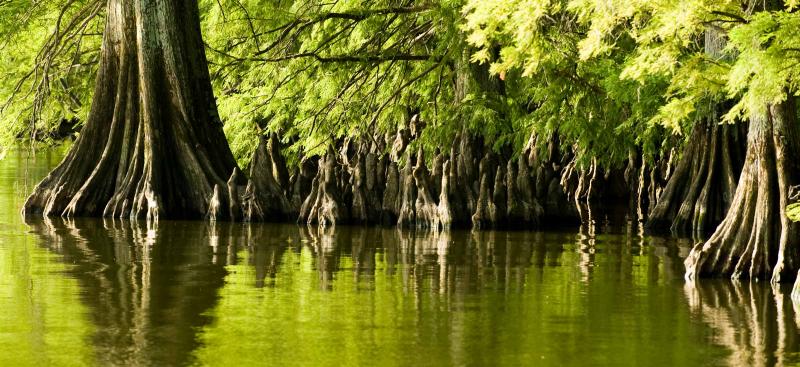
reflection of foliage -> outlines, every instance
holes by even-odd
[[[204,328],[201,338],[204,346],[195,353],[199,362],[209,365],[225,364],[233,355],[241,364],[320,365],[518,365],[532,362],[544,366],[585,365],[697,365],[725,355],[723,350],[712,347],[701,348],[708,335],[689,319],[687,306],[679,285],[682,272],[674,272],[672,265],[683,266],[676,250],[673,242],[645,242],[641,238],[599,235],[589,244],[584,235],[521,232],[427,233],[370,228],[336,227],[336,231],[300,230],[294,233],[270,225],[251,247],[238,253],[245,261],[230,265],[218,307],[213,313],[217,322]],[[268,288],[258,288],[265,273],[270,277]],[[574,269],[585,266],[591,274],[588,278]],[[589,253],[592,260],[583,263]]]
[[[38,246],[38,241],[29,236],[15,241],[4,241],[0,249],[0,319],[0,366],[31,366],[40,365],[77,366],[94,365],[93,351],[86,341],[95,329],[86,317],[87,309],[80,301],[81,288],[79,282],[63,275],[71,266],[60,262],[60,257]],[[24,228],[18,226],[15,233],[25,233]]]
[[[82,287],[80,281],[64,275],[74,269],[74,265],[65,262],[60,254],[42,247],[40,239],[29,233],[29,227],[22,222],[17,209],[30,188],[25,186],[47,174],[49,168],[57,163],[61,155],[40,154],[38,164],[30,167],[28,173],[29,177],[3,174],[0,184],[0,207],[6,208],[0,212],[0,366],[86,366],[95,364],[93,349],[86,342],[97,329],[90,322],[86,305],[81,302]],[[16,151],[5,159],[3,169],[11,166],[22,167],[28,151]]]

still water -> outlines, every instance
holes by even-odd
[[[186,365],[341,366],[360,365],[447,366],[588,366],[797,365],[800,361],[799,316],[787,289],[773,289],[767,285],[708,281],[692,286],[684,283],[682,258],[689,251],[690,241],[641,236],[637,226],[588,226],[569,232],[455,232],[436,234],[373,228],[340,227],[326,231],[290,225],[160,221],[156,226],[117,220],[42,220],[25,222],[18,214],[27,192],[60,160],[60,152],[15,151],[0,163],[0,366],[91,365]]]

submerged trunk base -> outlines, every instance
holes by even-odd
[[[228,146],[217,114],[201,37],[197,3],[189,0],[158,2],[151,0],[110,0],[99,68],[91,110],[82,133],[62,163],[39,184],[24,206],[24,215],[63,216],[97,216],[157,219],[161,217],[198,219],[217,212],[219,207],[227,207],[238,199],[229,197],[226,179],[235,173],[237,166]]]
[[[791,99],[783,104],[770,106],[766,113],[754,113],[751,118],[748,136],[748,149],[736,192],[727,215],[709,240],[694,247],[685,262],[687,279],[692,280],[701,277],[727,277],[738,279],[770,280],[775,283],[791,280],[796,277],[798,266],[798,225],[789,221],[785,214],[785,209],[788,204],[789,188],[797,183],[798,167],[797,151],[798,143],[794,105]]]

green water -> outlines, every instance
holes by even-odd
[[[797,365],[800,361],[799,318],[785,288],[772,290],[768,285],[705,281],[692,287],[684,283],[682,262],[691,242],[641,236],[637,227],[587,226],[572,232],[455,232],[437,235],[388,229],[341,227],[325,232],[292,225],[180,222],[161,221],[155,226],[116,220],[42,220],[25,223],[18,213],[27,192],[59,161],[59,152],[38,152],[35,158],[19,150],[0,162],[0,366],[99,365],[171,365],[348,366],[353,365],[454,366],[616,366]]]

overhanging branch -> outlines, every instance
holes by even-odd
[[[322,63],[345,62],[369,62],[373,63],[377,62],[400,61],[428,61],[433,60],[435,61],[439,58],[434,58],[433,56],[424,54],[420,55],[410,54],[389,54],[367,55],[343,55],[325,56],[314,53],[299,53],[273,58],[254,58],[253,61],[272,62],[278,62],[302,58],[313,58]]]

